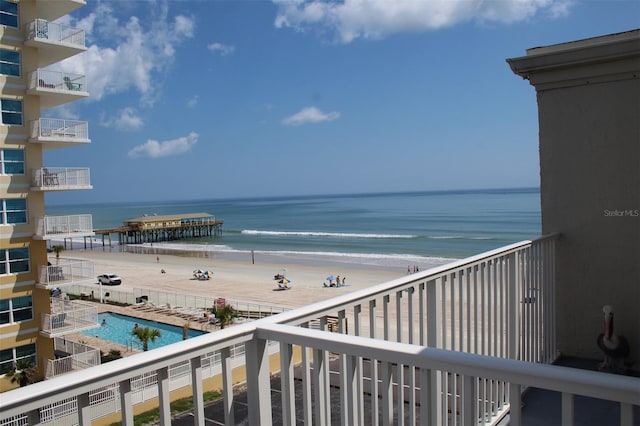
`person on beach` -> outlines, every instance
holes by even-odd
[[[159,256],[156,257],[157,263],[159,263]]]
[[[345,285],[346,277],[342,277],[342,285],[344,286]]]

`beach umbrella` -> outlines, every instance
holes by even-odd
[[[332,281],[336,280],[335,279],[335,276],[333,275],[331,275],[326,278],[326,279],[331,282]]]

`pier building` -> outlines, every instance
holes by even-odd
[[[148,215],[124,221],[123,227],[117,229],[120,244],[168,241],[189,238],[193,238],[213,236],[221,236],[223,220],[217,219],[212,215],[208,213],[191,213],[187,214],[161,215]],[[96,231],[98,235],[102,231]]]

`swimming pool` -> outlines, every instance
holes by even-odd
[[[182,327],[162,323],[128,316],[114,313],[102,313],[98,315],[98,321],[102,326],[80,332],[87,336],[96,337],[108,341],[126,346],[133,344],[137,346],[140,344],[139,339],[132,335],[132,330],[137,323],[139,327],[148,327],[160,330],[161,334],[161,338],[156,338],[155,342],[149,341],[149,350],[178,342],[183,340],[183,331]],[[188,329],[188,338],[199,336],[207,332],[190,329]]]

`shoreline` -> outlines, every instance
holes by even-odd
[[[65,250],[60,257],[90,260],[94,262],[94,274],[115,273],[123,279],[120,286],[103,286],[106,292],[110,289],[134,293],[134,289],[140,289],[213,298],[221,297],[232,300],[292,308],[303,306],[382,283],[407,275],[407,268],[372,268],[368,265],[346,264],[330,264],[317,259],[313,262],[295,262],[286,257],[265,260],[259,255],[252,264],[251,259],[235,260],[194,252],[189,255],[173,253],[161,253],[154,248],[154,253],[134,253],[117,249]],[[291,281],[292,289],[281,290],[273,276],[286,269],[286,276]],[[346,286],[324,288],[323,284],[330,275],[346,277]],[[214,271],[213,279],[200,281],[193,277],[193,271],[198,269]],[[50,261],[55,263],[55,255],[50,255]]]
[[[189,258],[198,258],[234,261],[242,263],[264,263],[279,264],[284,263],[311,266],[332,266],[336,268],[344,268],[369,269],[381,271],[397,270],[406,272],[408,266],[411,270],[415,267],[424,270],[458,260],[459,258],[436,256],[422,256],[410,254],[396,254],[325,252],[279,251],[228,249],[224,246],[200,244],[172,244],[165,242],[120,245],[116,244],[103,246],[101,241],[93,241],[93,246],[84,247],[64,250],[69,253],[88,252],[119,253],[165,255]],[[61,244],[54,240],[51,244]]]

